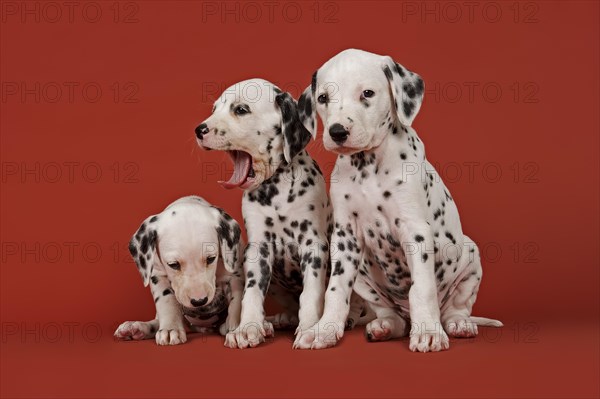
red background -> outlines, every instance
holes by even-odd
[[[295,6],[276,1],[273,15],[259,2],[262,18],[243,3],[177,1],[97,2],[103,15],[93,23],[95,7],[82,16],[83,1],[71,17],[63,6],[61,19],[42,2],[2,2],[1,40],[1,149],[2,167],[1,222],[2,256],[1,281],[1,393],[3,397],[282,397],[496,397],[500,396],[597,397],[599,393],[598,285],[599,165],[599,7],[597,1],[505,2],[476,2],[473,14],[459,1],[451,8],[442,2],[294,2],[303,13],[296,23]],[[474,313],[503,320],[507,326],[500,330],[485,329],[476,340],[452,340],[449,352],[423,355],[409,352],[407,341],[367,344],[360,329],[348,333],[339,347],[325,351],[291,351],[291,334],[279,333],[274,341],[255,350],[235,351],[222,348],[221,337],[194,337],[184,346],[163,348],[151,342],[114,343],[110,334],[124,320],[152,318],[154,304],[127,255],[126,242],[141,221],[180,196],[195,193],[220,206],[240,221],[240,191],[225,191],[215,182],[231,170],[225,154],[197,150],[192,129],[209,114],[216,92],[246,77],[265,77],[298,96],[317,67],[339,51],[350,46],[388,55],[425,78],[426,98],[414,125],[427,147],[429,161],[438,164],[459,207],[465,232],[484,248],[484,279]],[[309,149],[329,175],[334,157],[314,141]],[[39,15],[21,14],[23,7],[38,8]],[[235,10],[225,15],[206,13],[216,8]],[[56,85],[62,87],[62,95],[55,103]],[[77,85],[70,99],[67,85]],[[95,87],[103,92],[94,103]]]

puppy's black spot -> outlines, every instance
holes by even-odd
[[[339,261],[336,261],[332,275],[333,276],[337,275],[341,275],[344,273],[344,269],[341,264],[341,261],[337,260]]]
[[[405,77],[405,72],[403,68],[397,63],[395,63],[395,70],[401,77]]]
[[[300,229],[302,232],[306,232],[308,229],[308,225],[313,223],[309,222],[311,221],[305,220],[300,224]]]
[[[392,72],[391,71],[388,66],[384,66],[383,69],[384,73],[386,77],[389,81],[393,80]]]
[[[407,93],[408,97],[412,99],[415,98],[416,94],[416,90],[414,86],[413,85],[409,83],[405,83],[403,86],[403,90]]]
[[[423,93],[424,89],[424,83],[422,79],[420,78],[418,78],[415,83],[415,90],[417,95],[419,95]]]
[[[131,240],[128,247],[130,254],[134,257],[136,257],[138,253],[137,247],[135,245],[133,241],[134,240]]]
[[[412,102],[404,101],[403,104],[403,110],[404,114],[406,117],[410,117],[415,107],[415,104]]]
[[[456,241],[453,236],[450,232],[445,232],[445,236],[450,240],[451,240],[453,244],[456,244]]]

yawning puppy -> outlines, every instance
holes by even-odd
[[[186,342],[185,323],[195,332],[220,327],[220,334],[225,335],[238,327],[243,287],[243,278],[241,270],[241,255],[240,228],[237,222],[222,210],[211,205],[200,197],[190,196],[175,201],[159,214],[148,217],[131,239],[129,249],[146,286],[150,285],[156,308],[156,319],[149,321],[124,322],[115,332],[116,338],[137,340],[155,338],[158,345],[173,345]],[[224,345],[234,346],[233,336],[229,333]]]
[[[202,148],[228,151],[234,163],[234,172],[229,181],[220,183],[226,188],[238,187],[244,190],[242,209],[249,242],[244,258],[246,285],[242,305],[241,323],[236,336],[239,348],[255,347],[272,333],[272,321],[277,328],[298,324],[297,333],[317,322],[321,316],[328,258],[328,234],[331,230],[331,210],[323,176],[317,164],[304,149],[312,136],[299,120],[297,106],[292,97],[265,80],[253,79],[241,82],[227,89],[215,103],[212,115],[196,128],[197,141]],[[268,291],[286,308],[285,312],[266,321],[262,304]],[[351,324],[358,320],[359,309],[350,315]]]

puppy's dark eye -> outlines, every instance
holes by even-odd
[[[170,262],[169,261],[168,266],[175,270],[180,270],[181,268],[180,263],[176,261],[172,262]]]
[[[362,92],[362,96],[365,98],[368,98],[373,97],[375,93],[371,90],[365,90]]]
[[[239,116],[244,115],[250,113],[250,109],[245,105],[239,105],[234,108],[234,113]]]
[[[212,264],[215,260],[216,258],[216,256],[210,256],[208,257],[207,257],[206,261],[207,265],[208,265]]]
[[[328,96],[326,94],[322,94],[318,96],[318,102],[322,104],[326,104],[328,101]]]

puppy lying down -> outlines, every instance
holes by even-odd
[[[218,328],[221,335],[227,335],[225,346],[235,345],[229,333],[237,328],[239,323],[244,282],[242,273],[240,250],[242,246],[239,224],[223,211],[197,196],[188,196],[177,200],[160,213],[146,218],[130,241],[129,249],[146,286],[150,285],[156,308],[156,318],[150,321],[128,321],[121,324],[113,335],[119,340],[138,340],[155,338],[158,345],[174,345],[186,342],[186,325],[191,332],[203,332]]]

